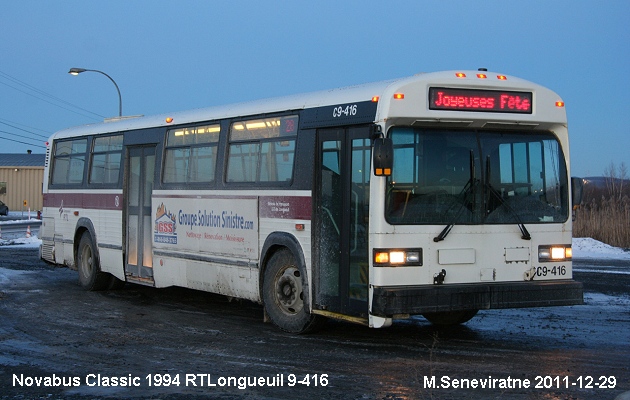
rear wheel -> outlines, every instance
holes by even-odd
[[[474,317],[478,312],[478,310],[467,310],[463,311],[437,312],[430,313],[426,313],[422,314],[428,321],[435,325],[446,326],[453,325],[462,324],[468,321]]]
[[[112,284],[112,280],[113,276],[100,270],[100,266],[98,257],[95,251],[95,246],[89,233],[85,232],[81,237],[77,251],[76,260],[76,264],[79,276],[79,283],[85,290],[94,291],[109,289]]]
[[[308,287],[304,274],[300,269],[292,253],[287,248],[274,253],[267,264],[263,279],[263,298],[265,310],[272,322],[282,330],[292,333],[307,333],[319,326],[322,317],[310,314],[307,309],[304,301]]]

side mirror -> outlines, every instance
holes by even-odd
[[[374,174],[377,176],[390,176],[392,172],[393,162],[393,143],[391,139],[379,137],[379,138],[374,139],[373,152],[373,158]]]
[[[572,205],[574,206],[578,206],[580,205],[582,201],[583,191],[583,186],[584,186],[582,178],[575,177],[571,177],[571,183]]]

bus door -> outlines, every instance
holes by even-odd
[[[369,260],[368,237],[369,194],[371,144],[369,137],[369,127],[318,129],[315,188],[315,217],[314,254],[315,308],[346,315],[367,317],[368,307],[368,264]]]
[[[128,146],[125,174],[124,196],[126,203],[126,211],[124,231],[126,239],[126,250],[125,273],[128,280],[146,284],[153,285],[152,250],[152,232],[151,197],[153,188],[155,165],[155,147],[151,146]]]

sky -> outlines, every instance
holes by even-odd
[[[71,67],[100,70],[113,77],[121,90],[123,115],[150,115],[333,88],[408,76],[421,72],[486,68],[491,71],[527,79],[554,90],[565,101],[569,125],[572,176],[602,176],[610,165],[630,167],[630,114],[627,100],[630,96],[630,0],[449,1],[391,0],[246,1],[84,0],[44,1],[25,0],[4,2],[0,16],[0,153],[43,153],[45,139],[54,132],[72,126],[98,122],[118,114],[118,96],[114,85],[105,76],[90,71],[74,77],[67,73]]]

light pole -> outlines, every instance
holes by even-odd
[[[122,117],[122,99],[119,87],[116,83],[113,78],[104,72],[99,70],[88,69],[78,68],[71,68],[68,73],[75,76],[83,72],[97,72],[104,75],[112,81],[112,82],[115,86],[118,93],[119,101],[119,117]]]

